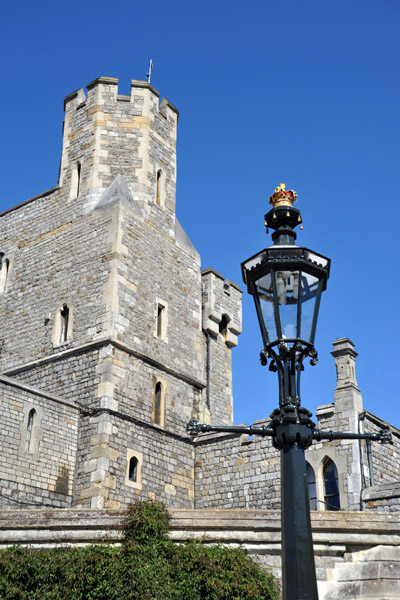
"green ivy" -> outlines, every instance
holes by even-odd
[[[41,550],[16,546],[0,552],[0,600],[6,600],[278,600],[280,596],[277,585],[272,575],[261,569],[239,549],[232,549],[221,546],[207,546],[194,542],[177,545],[168,540],[169,516],[164,506],[153,501],[132,504],[128,511],[125,526],[125,543],[120,547],[113,547],[105,543],[79,548],[74,547],[45,550]]]

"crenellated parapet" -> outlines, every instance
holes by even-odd
[[[227,279],[224,279],[222,275],[212,268],[208,268],[201,271],[203,286],[203,327],[209,334],[216,337],[221,334],[224,339],[226,345],[231,348],[238,345],[238,336],[242,330],[242,292],[238,286]]]
[[[135,197],[143,206],[157,204],[174,212],[176,187],[176,147],[178,111],[166,98],[159,100],[159,94],[155,88],[145,81],[132,80],[130,95],[118,94],[118,78],[99,77],[87,85],[87,96],[82,88],[66,96],[64,103],[65,114],[62,155],[59,184],[67,188],[70,202],[79,196],[87,196],[87,209],[93,208],[103,192],[117,176],[121,175]]]

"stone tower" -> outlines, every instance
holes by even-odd
[[[87,98],[82,88],[65,98],[65,117],[59,182],[56,187],[1,214],[0,338],[2,342],[0,365],[5,393],[0,397],[12,423],[13,439],[4,442],[12,451],[0,467],[13,462],[14,474],[4,470],[2,494],[21,506],[44,503],[53,506],[90,506],[94,508],[125,506],[133,497],[163,499],[170,507],[193,507],[194,445],[186,433],[186,423],[192,418],[226,424],[232,423],[231,351],[241,330],[241,293],[238,287],[211,269],[200,272],[200,258],[175,216],[177,109],[146,82],[132,80],[131,96],[118,95],[118,79],[101,77],[88,85]]]

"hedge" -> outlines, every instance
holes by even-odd
[[[278,600],[280,596],[278,587],[272,575],[263,570],[239,549],[232,549],[221,546],[205,546],[201,543],[191,542],[180,545],[172,543],[168,538],[169,516],[164,506],[155,502],[138,502],[130,506],[124,527],[125,533],[123,546],[117,548],[105,543],[80,548],[68,547],[46,550],[41,550],[16,546],[0,551],[0,598],[6,600],[201,600]]]

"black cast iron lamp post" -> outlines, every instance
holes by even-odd
[[[274,230],[272,237],[274,244],[242,263],[242,274],[249,293],[253,296],[263,340],[261,363],[265,366],[270,358],[269,370],[278,372],[279,382],[279,407],[271,413],[270,427],[208,425],[192,421],[186,426],[191,435],[211,431],[225,431],[273,437],[273,446],[281,451],[281,493],[282,581],[283,600],[318,600],[304,451],[316,440],[351,439],[368,439],[384,442],[391,442],[391,436],[388,430],[364,434],[345,432],[322,431],[316,428],[309,411],[300,404],[300,376],[305,358],[309,356],[312,366],[318,362],[314,343],[321,293],[325,290],[330,268],[330,260],[306,248],[295,245],[296,235],[294,228],[302,222],[300,211],[292,207],[297,195],[293,190],[285,191],[285,184],[280,184],[269,199],[273,207],[265,216],[266,227]]]
[[[265,366],[268,357],[272,359],[270,369],[279,372],[279,408],[272,413],[271,427],[274,431],[273,442],[275,447],[281,450],[282,553],[283,559],[282,568],[283,596],[284,600],[317,599],[317,590],[309,508],[304,451],[312,442],[312,433],[315,425],[310,419],[311,413],[300,406],[300,378],[304,357],[309,356],[313,365],[317,363],[317,353],[314,347],[314,340],[321,294],[325,290],[330,268],[330,260],[305,248],[295,245],[296,234],[293,229],[301,223],[301,214],[293,205],[297,194],[293,191],[287,191],[282,183],[269,199],[273,207],[264,218],[267,227],[275,230],[271,237],[275,244],[242,263],[242,274],[249,293],[253,295],[263,340],[264,348],[261,353],[261,361]]]

